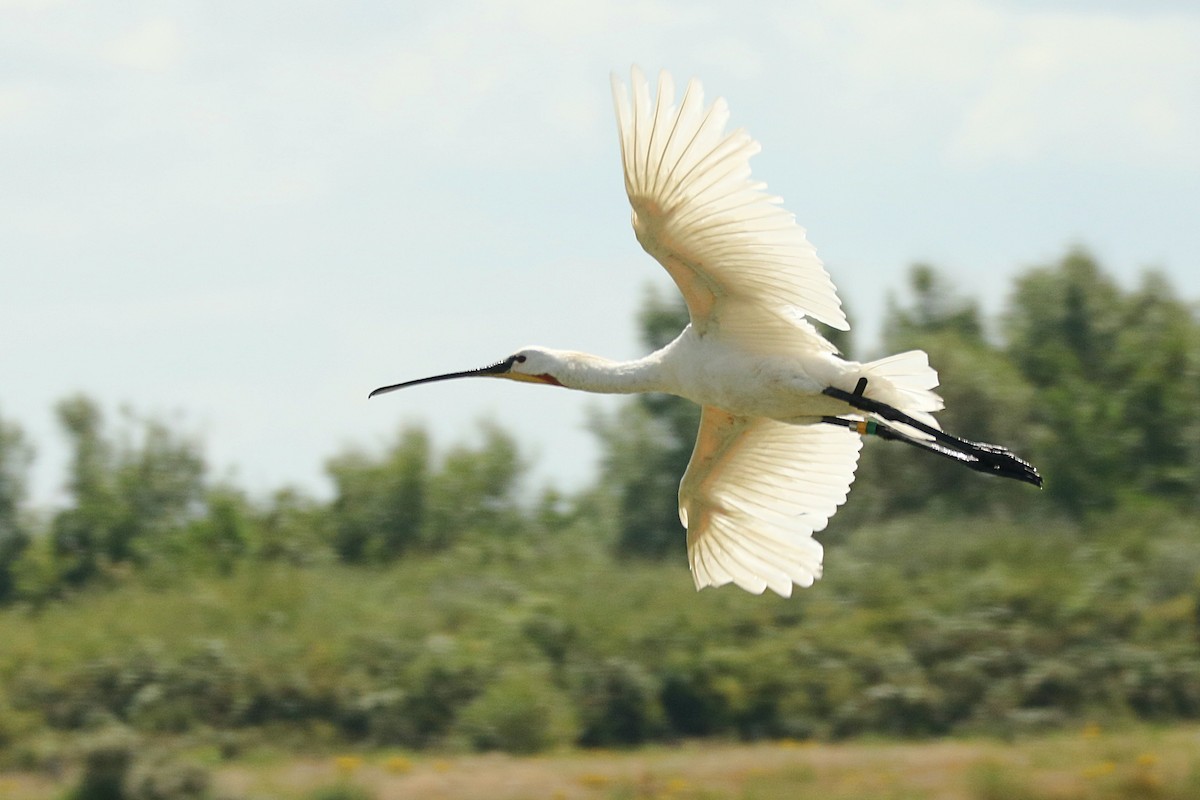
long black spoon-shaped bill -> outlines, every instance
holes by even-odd
[[[517,357],[512,356],[504,360],[481,368],[444,374],[422,378],[381,387],[370,392],[369,398],[396,390],[416,385],[453,379],[475,377],[482,377],[502,375],[509,372]]]

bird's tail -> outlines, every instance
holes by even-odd
[[[864,396],[891,406],[928,425],[940,430],[940,425],[931,414],[945,407],[942,398],[932,390],[939,385],[938,374],[929,364],[927,354],[920,350],[912,350],[862,364],[859,377],[867,379]],[[924,439],[928,436],[914,430],[917,436]]]

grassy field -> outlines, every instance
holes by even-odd
[[[444,800],[554,798],[565,800],[720,800],[726,798],[762,800],[815,797],[837,800],[1098,800],[1112,799],[1189,800],[1200,797],[1200,728],[1193,726],[1163,729],[1139,728],[1109,732],[1091,724],[1080,730],[1010,742],[980,739],[942,740],[923,743],[871,742],[828,744],[789,741],[766,744],[688,744],[672,747],[659,746],[630,751],[569,751],[534,757],[416,754],[393,751],[343,753],[299,759],[265,751],[246,754],[233,762],[211,764],[217,797],[275,800],[440,798]],[[75,778],[0,773],[0,796],[14,800],[47,800],[64,797]]]
[[[791,600],[732,591],[694,592],[683,563],[612,562],[587,537],[564,537],[551,547],[520,539],[486,539],[379,568],[249,562],[225,574],[154,567],[38,607],[0,608],[0,798],[96,799],[75,791],[99,736],[114,735],[136,771],[158,769],[167,778],[198,774],[212,783],[212,800],[380,800],[388,798],[823,798],[963,798],[967,800],[1198,799],[1200,791],[1200,660],[1193,528],[1171,518],[1150,536],[1134,531],[1046,526],[1029,535],[1013,522],[978,525],[965,537],[959,523],[915,519],[858,531],[829,556],[839,567],[816,587]],[[637,750],[575,748],[638,741]],[[199,796],[159,792],[135,797],[181,798]]]

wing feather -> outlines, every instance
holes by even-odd
[[[759,144],[741,129],[726,134],[728,107],[720,98],[705,109],[701,85],[695,79],[687,84],[679,107],[674,106],[674,83],[666,72],[660,74],[653,102],[646,77],[635,67],[632,73],[632,103],[624,85],[614,75],[613,86],[627,193],[633,210],[633,225],[640,244],[665,267],[685,297],[693,326],[700,334],[715,328],[751,347],[796,348],[798,344],[831,350],[819,334],[801,318],[807,316],[843,330],[849,327],[833,284],[802,229],[761,182],[751,181],[749,159],[760,150]],[[768,336],[756,336],[755,326],[744,324],[748,316],[775,328]]]
[[[820,576],[823,549],[811,536],[822,529],[845,499],[853,479],[862,439],[845,428],[823,425],[789,424],[763,418],[738,417],[707,405],[703,410],[695,449],[680,487],[680,517],[687,529],[689,560],[697,588],[733,583],[756,594],[768,588],[783,596],[790,596],[793,584],[807,587]]]

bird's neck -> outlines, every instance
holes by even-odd
[[[572,352],[561,354],[562,366],[555,376],[562,385],[568,388],[596,393],[614,393],[621,394],[663,391],[661,370],[655,355],[631,361],[614,361],[589,354]]]

